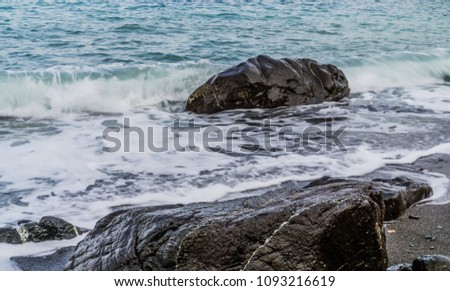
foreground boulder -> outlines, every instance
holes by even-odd
[[[389,185],[384,182],[365,182],[354,180],[329,180],[311,184],[305,188],[298,190],[275,190],[262,195],[221,202],[137,208],[115,212],[101,219],[96,226],[76,248],[66,267],[67,270],[386,270],[388,264],[383,227],[383,219],[385,208],[382,196]]]
[[[62,219],[51,216],[44,216],[39,222],[23,221],[19,223],[18,229],[10,227],[0,228],[0,243],[19,244],[27,242],[38,242],[52,240],[58,240],[71,239],[88,231],[87,229],[78,227]]]
[[[343,72],[335,66],[328,64],[320,64],[310,59],[297,59],[285,58],[277,60],[265,55],[259,55],[214,76],[192,93],[187,101],[186,110],[198,113],[213,113],[231,109],[268,108],[273,108],[283,106],[289,106],[315,104],[326,101],[338,101],[349,95],[350,90],[348,86],[348,82]]]

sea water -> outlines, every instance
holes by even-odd
[[[44,215],[55,215],[80,226],[92,228],[98,219],[118,208],[159,204],[222,200],[245,195],[257,195],[258,190],[294,181],[300,183],[324,176],[347,177],[364,175],[390,164],[413,163],[417,158],[435,153],[450,153],[450,4],[445,1],[362,1],[295,1],[85,1],[41,1],[37,2],[9,1],[0,3],[0,226],[15,225],[22,219],[38,220]],[[342,69],[348,78],[351,90],[350,98],[342,102],[268,110],[237,110],[205,116],[182,112],[188,95],[214,74],[258,54],[266,54],[276,58],[287,57],[311,58],[323,63],[332,63]],[[234,138],[230,150],[217,152],[204,149],[179,151],[172,148],[164,152],[138,151],[138,135],[130,134],[131,151],[105,151],[104,129],[109,126],[122,128],[126,118],[133,127],[153,128],[155,134],[150,138],[157,144],[163,142],[161,133],[165,127],[174,127],[174,120],[194,120],[199,127],[215,126],[224,132],[233,127],[265,127],[269,118],[272,127],[292,126],[298,133],[310,127],[324,128],[324,118],[331,118],[334,129],[345,128],[340,138],[345,149],[323,147],[318,151],[299,150],[245,151],[245,141]],[[430,183],[434,191],[431,203],[440,203],[450,201],[449,180],[439,173],[420,174],[391,170],[387,176],[404,175]],[[7,259],[12,255],[37,254],[58,247],[52,243],[28,244],[21,246],[0,245],[0,269],[14,268]],[[263,131],[254,131],[253,137],[260,141],[268,135]],[[275,142],[275,148],[287,149],[285,145]],[[313,143],[319,146],[323,140],[319,137]],[[196,136],[197,145],[202,144],[202,137]],[[169,145],[177,137],[169,136]],[[124,136],[117,136],[124,143]]]

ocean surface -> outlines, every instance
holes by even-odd
[[[15,225],[22,219],[38,220],[47,214],[60,217],[80,226],[92,228],[99,218],[121,207],[220,200],[261,193],[262,189],[293,181],[299,183],[324,176],[345,177],[364,175],[389,164],[411,163],[420,157],[436,153],[450,153],[450,3],[446,1],[335,1],[317,2],[257,1],[183,1],[151,2],[119,1],[93,2],[9,1],[0,3],[0,226]],[[287,57],[311,58],[323,63],[332,63],[342,69],[349,80],[351,96],[343,102],[269,110],[238,110],[209,115],[197,115],[182,111],[190,93],[214,74],[259,54],[266,54],[276,58]],[[112,144],[104,139],[105,127],[123,128],[126,117],[131,126],[154,130],[151,140],[162,145],[162,128],[173,127],[175,119],[185,123],[193,119],[202,129],[214,124],[224,132],[233,127],[257,126],[252,137],[262,140],[273,133],[273,127],[292,126],[297,133],[309,128],[325,128],[324,118],[331,118],[334,129],[346,127],[340,138],[346,150],[333,147],[327,150],[320,135],[313,141],[320,151],[292,150],[282,141],[274,141],[276,150],[245,151],[246,142],[232,136],[227,140],[228,150],[216,152],[205,149],[179,151],[172,148],[163,152],[139,151],[138,134],[130,134],[130,150],[106,151],[101,148]],[[14,255],[42,255],[59,246],[74,244],[76,240],[67,242],[29,243],[19,246],[0,244],[0,270],[14,269],[8,258]],[[429,203],[450,202],[450,181],[441,174],[428,172],[421,174],[392,170],[384,173],[389,176],[405,175],[431,184],[435,192]],[[196,145],[202,145],[202,136],[195,136]],[[117,133],[116,137],[124,144],[124,137]],[[168,141],[170,146],[176,137],[170,135]],[[266,127],[269,117],[272,127]]]

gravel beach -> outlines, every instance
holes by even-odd
[[[396,220],[386,223],[387,248],[389,261],[390,266],[402,263],[411,263],[416,258],[423,255],[430,255],[437,254],[450,256],[450,203],[440,205],[434,205],[430,204],[424,205],[419,205],[409,208],[404,215]]]

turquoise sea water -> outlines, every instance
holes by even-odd
[[[258,189],[273,187],[288,181],[302,182],[325,175],[347,177],[369,173],[391,163],[409,163],[422,156],[434,153],[450,153],[450,3],[446,1],[409,1],[405,3],[390,1],[261,1],[173,1],[39,2],[0,2],[0,225],[14,225],[21,219],[39,220],[43,215],[54,215],[86,227],[92,227],[99,218],[123,205],[147,205],[227,199],[241,195],[259,194]],[[351,96],[345,102],[271,110],[233,111],[209,116],[198,116],[183,112],[185,101],[191,92],[215,73],[259,54],[267,54],[273,57],[304,57],[339,66],[350,80]],[[246,154],[185,151],[110,153],[100,150],[105,143],[102,137],[105,126],[124,124],[124,118],[130,118],[133,126],[152,127],[157,131],[179,119],[186,120],[193,118],[202,126],[215,125],[226,131],[233,126],[264,126],[264,120],[271,117],[274,125],[292,125],[300,132],[309,126],[323,126],[324,117],[334,117],[334,127],[346,126],[342,139],[348,151],[292,152],[262,152]],[[404,175],[430,183],[434,190],[433,203],[450,201],[449,180],[438,173],[413,174],[399,171],[384,173],[389,176]],[[26,246],[22,249],[0,244],[0,269],[12,269],[7,260],[12,253],[33,254],[50,249],[56,245]],[[243,147],[242,141],[236,141],[232,149]],[[263,139],[265,134],[255,133],[256,138]]]

